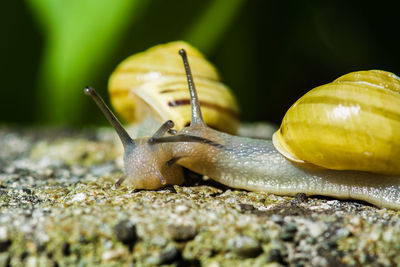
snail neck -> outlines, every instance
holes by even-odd
[[[181,130],[178,134],[183,134],[201,137],[210,141],[206,143],[195,142],[187,143],[178,143],[173,146],[174,154],[181,159],[177,163],[191,170],[210,177],[219,182],[232,187],[248,189],[254,190],[248,182],[250,177],[254,177],[257,182],[271,176],[280,177],[281,175],[279,171],[292,164],[282,156],[274,147],[271,140],[263,140],[234,136],[228,134],[222,133],[207,127],[191,127]]]

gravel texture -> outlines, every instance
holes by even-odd
[[[323,197],[308,197],[301,193],[294,197],[289,197],[231,189],[210,180],[203,180],[201,176],[187,172],[187,182],[180,186],[171,186],[155,191],[138,190],[124,186],[115,189],[114,184],[121,175],[121,161],[118,148],[115,144],[113,132],[108,129],[96,129],[81,131],[73,131],[66,129],[24,129],[1,127],[0,135],[0,266],[213,266],[392,266],[400,264],[400,215],[398,211],[377,208],[366,203],[336,200]]]

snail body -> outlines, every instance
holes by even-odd
[[[191,126],[183,130],[182,134],[198,136],[211,140],[222,147],[198,144],[175,145],[173,154],[180,155],[190,155],[179,160],[178,164],[196,172],[206,175],[221,183],[234,188],[273,193],[280,195],[295,195],[300,192],[309,195],[322,195],[345,199],[356,199],[365,201],[380,207],[400,209],[400,176],[388,175],[359,171],[332,170],[309,164],[300,164],[289,160],[278,151],[270,140],[263,140],[234,136],[216,131],[209,128],[199,127],[200,129]]]
[[[396,173],[395,168],[387,167],[386,171],[375,173],[361,169],[346,170],[330,169],[315,165],[306,160],[291,160],[292,155],[288,156],[279,152],[271,140],[260,140],[236,136],[220,132],[209,127],[205,124],[185,51],[179,51],[183,59],[189,86],[191,109],[191,122],[189,126],[177,131],[170,130],[174,125],[172,121],[165,122],[151,137],[132,140],[92,88],[86,88],[85,92],[91,95],[113,125],[120,137],[125,148],[125,175],[117,182],[118,186],[125,180],[137,188],[153,189],[168,184],[182,183],[183,178],[179,168],[174,172],[173,166],[182,166],[209,177],[230,187],[274,193],[282,195],[294,195],[298,193],[304,193],[308,195],[323,195],[341,198],[362,200],[381,207],[400,209],[400,175]],[[277,134],[282,136],[275,136],[275,143],[278,139],[282,139],[287,131],[282,125]],[[284,145],[287,152],[294,148],[289,147],[289,143]],[[381,72],[398,80],[393,74]],[[395,158],[393,162],[399,163],[399,158]],[[392,90],[379,88],[375,86],[377,90]],[[369,78],[368,73],[361,73]],[[348,76],[358,76],[354,73]],[[369,164],[376,162],[372,159]],[[392,142],[396,144],[397,138]]]

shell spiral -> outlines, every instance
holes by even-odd
[[[354,72],[344,75],[330,83],[315,88],[304,95],[287,111],[280,128],[274,135],[273,139],[275,147],[285,156],[293,161],[310,163],[324,168],[340,170],[357,170],[385,174],[400,175],[400,79],[392,73],[379,70],[370,70]]]
[[[141,53],[129,57],[119,64],[109,79],[109,91],[112,105],[126,122],[139,122],[151,113],[161,123],[167,120],[174,120],[175,128],[179,130],[188,125],[191,117],[190,108],[190,99],[187,88],[187,82],[182,62],[177,51],[182,48],[187,51],[196,85],[205,122],[212,127],[230,133],[235,133],[239,123],[239,109],[235,98],[228,87],[222,83],[214,66],[204,58],[202,54],[196,49],[183,41],[178,41],[155,46]]]

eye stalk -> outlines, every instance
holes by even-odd
[[[161,137],[166,133],[173,128],[175,124],[174,123],[172,120],[168,120],[153,134],[152,138],[149,139],[149,143],[151,143],[151,141],[153,138],[157,138]]]
[[[84,88],[84,93],[87,95],[91,96],[92,98],[103,113],[114,128],[119,136],[120,139],[125,149],[126,150],[128,146],[129,147],[131,148],[135,146],[135,142],[129,135],[115,116],[105,103],[104,101],[97,93],[94,89],[88,86]]]
[[[190,67],[188,62],[187,55],[185,49],[181,49],[180,48],[179,53],[182,58],[186,74],[190,94],[192,114],[191,121],[191,125],[197,124],[198,125],[205,125],[202,115],[198,97]]]

